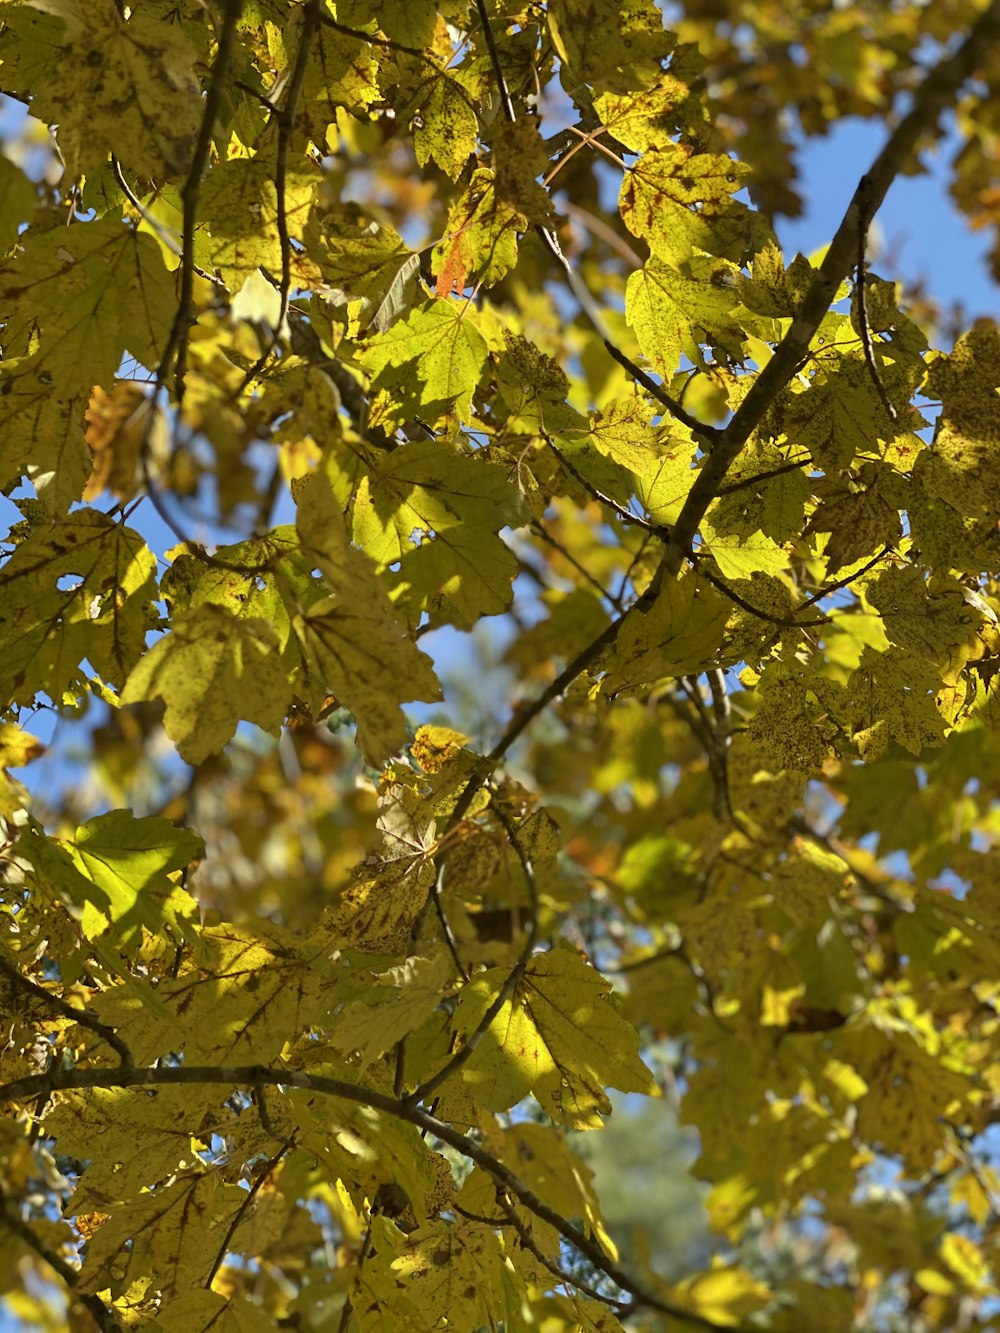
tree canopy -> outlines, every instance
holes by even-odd
[[[1,0],[0,87],[31,116],[0,157],[0,483],[13,518],[0,563],[1,1008],[0,1285],[7,1314],[28,1328],[613,1333],[617,1330],[985,1330],[999,1306],[1000,1190],[989,1143],[1000,1094],[1000,746],[1000,328],[942,313],[929,292],[882,277],[870,228],[896,177],[921,171],[948,129],[952,196],[975,227],[999,222],[1000,3],[601,0]],[[603,1216],[588,1144],[629,1114],[655,1156],[667,1103],[690,1130],[711,1245],[665,1267],[651,1207],[627,1242]],[[883,148],[843,181],[843,210],[817,255],[783,254],[773,223],[800,210],[800,146],[850,116],[878,125]]]

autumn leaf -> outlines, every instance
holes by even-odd
[[[458,1076],[461,1091],[451,1092],[460,1106],[471,1101],[500,1111],[519,1103],[530,1091],[553,1118],[576,1128],[598,1128],[611,1106],[602,1089],[606,1084],[627,1091],[652,1091],[649,1073],[638,1056],[638,1039],[608,1000],[609,986],[572,951],[559,949],[537,957],[530,964]],[[504,972],[495,969],[472,981],[460,994],[456,1029],[466,1036],[474,1030],[505,982]],[[449,1106],[448,1084],[441,1095]]]
[[[715,342],[738,354],[743,335],[732,314],[739,300],[727,284],[714,285],[711,281],[690,278],[655,257],[629,277],[626,294],[626,313],[644,354],[662,375],[669,376],[677,370],[682,354],[693,355],[696,344],[702,340]]]
[[[278,638],[270,623],[262,619],[238,619],[222,607],[207,604],[184,617],[175,618],[170,633],[159,640],[131,673],[121,696],[124,705],[160,697],[165,705],[164,727],[186,761],[200,764],[208,754],[218,752],[232,738],[240,721],[246,719],[276,734],[287,709],[291,690],[277,660]]]

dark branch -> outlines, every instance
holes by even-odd
[[[648,532],[666,537],[668,533],[666,529],[634,514],[624,506],[592,485],[566,457],[547,433],[541,431],[541,436],[555,455],[566,472],[594,499],[612,509],[623,522],[639,527]]]
[[[38,1237],[28,1223],[24,1221],[14,1203],[0,1191],[0,1218],[5,1226],[26,1246],[50,1267],[73,1293],[73,1297],[85,1307],[102,1333],[119,1333],[121,1325],[112,1312],[97,1295],[78,1291],[79,1273]]]
[[[116,1052],[123,1067],[130,1067],[135,1063],[130,1050],[114,1029],[105,1024],[87,1011],[74,1008],[59,996],[47,990],[32,979],[24,975],[0,953],[0,971],[25,992],[63,1017],[92,1032]]]
[[[896,176],[906,164],[923,133],[936,123],[937,118],[1000,35],[1000,5],[993,4],[983,13],[955,54],[938,64],[915,93],[911,110],[901,121],[858,186],[817,273],[787,333],[727,426],[720,432],[689,493],[674,528],[660,572],[661,576],[679,571],[707,509],[718,493],[728,470],[750,436],[808,354],[809,345],[845,277],[849,274],[856,258],[858,226],[863,208],[871,219],[876,214]]]
[[[504,981],[496,997],[481,1017],[476,1027],[459,1049],[455,1051],[441,1069],[412,1092],[406,1100],[414,1104],[427,1101],[450,1077],[468,1061],[516,988],[534,951],[537,935],[538,913],[538,892],[532,863],[526,854],[511,820],[499,802],[494,801],[490,808],[504,828],[510,842],[520,862],[529,893],[532,907],[531,923],[527,931],[518,960]]]
[[[596,1268],[633,1296],[635,1304],[686,1320],[699,1328],[714,1330],[722,1327],[713,1321],[649,1292],[609,1259],[600,1245],[535,1195],[508,1166],[474,1140],[415,1105],[348,1082],[294,1070],[257,1066],[217,1067],[181,1066],[156,1068],[55,1070],[0,1086],[0,1101],[30,1101],[57,1091],[96,1088],[128,1088],[148,1086],[225,1085],[291,1087],[360,1104],[408,1122],[440,1140],[486,1171],[499,1187],[509,1192],[530,1212],[549,1225]]]
[[[858,219],[858,246],[855,287],[856,315],[864,356],[869,373],[878,397],[891,422],[896,423],[898,415],[888,396],[875,361],[868,318],[866,294],[866,252],[868,231],[874,215],[863,194],[859,200]],[[863,178],[859,185],[859,194],[863,189],[867,195],[867,178]]]
[[[675,417],[695,433],[711,443],[720,433],[714,428],[703,424],[686,411],[676,399],[632,361],[610,338],[602,311],[562,250],[555,232],[537,223],[534,229],[543,243],[565,272],[571,291],[583,312],[601,338],[608,353]],[[502,68],[484,0],[474,0],[500,95],[505,119],[512,125],[516,120],[516,110]]]
[[[194,233],[197,220],[197,207],[203,175],[208,162],[217,117],[234,45],[236,25],[242,10],[242,0],[225,0],[217,42],[216,56],[206,91],[203,114],[189,170],[181,191],[183,207],[181,245],[180,284],[178,307],[157,376],[158,385],[165,380],[172,358],[175,366],[175,391],[178,402],[183,398],[189,324],[192,316],[194,271]]]
[[[291,280],[291,242],[288,230],[286,201],[287,187],[288,152],[313,38],[319,26],[321,15],[320,0],[307,0],[304,11],[302,30],[287,88],[287,94],[281,108],[273,111],[278,124],[278,135],[275,171],[276,205],[276,223],[281,261],[281,274],[279,286],[280,301],[279,314],[265,347],[255,363],[246,372],[233,397],[238,397],[257,376],[269,359],[278,343],[287,318]]]
[[[802,628],[822,625],[828,623],[828,618],[799,621],[791,617],[779,617],[755,607],[724,582],[705,568],[703,563],[699,563],[698,572],[715,588],[742,609],[756,618],[787,628]]]

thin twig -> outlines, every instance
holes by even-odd
[[[365,1262],[371,1251],[372,1245],[372,1234],[370,1226],[364,1236],[356,1264],[356,1272],[352,1286],[357,1284]],[[350,1290],[345,1299],[337,1329],[337,1333],[347,1333],[353,1311],[353,1307]]]
[[[458,951],[457,940],[445,913],[442,899],[446,862],[446,858],[442,853],[437,862],[435,880],[430,891],[430,897],[447,947],[457,970],[463,982],[468,983],[471,974],[464,964]]]
[[[538,925],[538,892],[532,862],[525,852],[507,812],[495,799],[490,808],[504,828],[510,842],[520,862],[529,893],[532,908],[531,921],[518,960],[504,981],[499,991],[461,1047],[455,1051],[438,1071],[415,1089],[406,1100],[414,1104],[425,1102],[459,1069],[468,1061],[492,1024],[510,998],[524,974],[535,947]]]
[[[497,1203],[507,1216],[509,1223],[517,1233],[523,1247],[565,1286],[574,1288],[582,1294],[592,1299],[605,1304],[617,1311],[627,1304],[619,1299],[607,1296],[582,1280],[566,1273],[557,1263],[546,1256],[536,1243],[530,1231],[517,1215],[513,1205],[502,1195],[498,1194]]]
[[[737,480],[720,487],[717,493],[718,497],[732,494],[761,482],[769,480],[799,469],[811,462],[811,456],[807,453],[799,461],[791,461],[773,469]]]
[[[302,28],[282,107],[272,109],[278,125],[278,135],[275,166],[276,218],[281,264],[279,313],[265,346],[257,360],[246,372],[240,384],[234,391],[232,397],[237,399],[258,375],[274,352],[286,323],[291,285],[291,241],[289,237],[286,202],[289,141],[293,130],[313,38],[319,26],[321,17],[320,0],[307,0],[304,10]]]
[[[604,335],[604,345],[609,354],[629,373],[679,421],[695,434],[711,444],[721,435],[721,430],[700,421],[686,410],[662,385],[653,379]]]
[[[534,230],[564,271],[573,296],[603,342],[609,354],[656,398],[674,417],[710,443],[719,433],[715,428],[705,425],[689,414],[672,395],[637,366],[611,339],[602,311],[562,250],[555,232],[538,223]],[[505,117],[510,125],[516,122],[516,111],[503,72],[484,0],[475,0],[476,6],[498,88]]]
[[[846,587],[860,578],[894,550],[893,544],[888,543],[874,556],[859,569],[841,579],[825,585],[801,604],[797,610],[807,609],[833,593]]]
[[[559,540],[546,530],[540,521],[534,520],[531,524],[531,531],[543,541],[553,547],[603,598],[608,598],[618,611],[622,610],[621,599],[607,592],[603,586]],[[524,568],[537,578],[541,586],[547,591],[548,587],[534,569],[525,563]]]
[[[628,566],[622,576],[617,595],[607,594],[617,609],[621,610],[625,592],[635,570],[646,550],[652,538],[652,534],[647,532],[643,537],[635,553],[632,557]]]
[[[178,307],[157,374],[158,385],[164,382],[172,358],[174,362],[175,393],[179,404],[183,397],[186,368],[188,331],[192,313],[194,266],[194,234],[197,221],[197,208],[203,175],[208,162],[217,117],[235,41],[236,25],[243,7],[242,0],[225,0],[217,41],[216,54],[205,95],[203,114],[188,174],[181,190],[182,214],[180,284]]]
[[[215,1276],[229,1249],[230,1243],[265,1181],[292,1145],[294,1140],[293,1134],[282,1145],[278,1152],[262,1165],[229,1225],[217,1252],[216,1257],[203,1284],[206,1289],[210,1289]]]
[[[156,218],[145,206],[132,189],[125,176],[118,157],[111,155],[112,168],[119,186],[132,206],[149,227],[155,232],[165,246],[179,258],[182,257],[182,247],[167,227]],[[194,264],[193,269],[197,275],[220,289],[225,289],[225,285],[219,277]]]
[[[887,393],[874,358],[867,307],[866,290],[866,252],[868,231],[874,214],[865,201],[868,185],[867,177],[863,177],[859,185],[858,229],[857,242],[858,247],[855,288],[857,323],[867,368],[878,397],[891,422],[896,423],[898,414]]]
[[[755,607],[705,567],[703,563],[699,562],[698,573],[720,592],[742,609],[756,618],[787,628],[803,628],[823,625],[829,623],[828,617],[800,622],[792,617],[779,617]],[[799,607],[796,611],[803,609]]]
[[[589,211],[568,200],[563,206],[566,216],[578,223],[593,235],[600,238],[634,268],[642,268],[642,259],[623,237],[619,236],[609,224]]]
[[[115,1051],[123,1067],[131,1067],[134,1063],[131,1051],[113,1028],[105,1024],[87,1011],[74,1008],[59,996],[47,990],[32,979],[24,975],[0,953],[0,969],[12,982],[34,998],[57,1012],[63,1017],[92,1032]]]
[[[541,430],[540,434],[565,470],[592,498],[612,509],[622,521],[656,535],[668,536],[667,530],[635,514],[592,485],[566,457],[546,432]]]
[[[50,1267],[71,1291],[75,1300],[85,1307],[102,1333],[119,1333],[122,1326],[113,1313],[97,1295],[80,1291],[78,1287],[79,1271],[75,1269],[39,1238],[21,1216],[13,1201],[7,1198],[0,1188],[0,1215],[5,1226]]]

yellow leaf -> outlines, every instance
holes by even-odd
[[[294,621],[308,673],[322,682],[356,718],[359,745],[371,763],[380,763],[401,748],[408,734],[400,705],[403,699],[437,700],[443,696],[430,659],[417,648],[395,615],[389,596],[370,559],[350,545],[339,509],[324,478],[315,473],[296,486],[297,526],[307,560],[319,568],[332,595],[312,605]]]
[[[730,605],[708,582],[691,573],[680,578],[665,580],[656,600],[647,611],[633,610],[628,613],[617,637],[602,687],[603,693],[611,695],[662,679],[706,670],[720,646]]]
[[[643,353],[662,376],[669,379],[678,368],[683,353],[696,359],[698,344],[703,341],[724,346],[739,356],[743,334],[731,313],[739,303],[738,295],[728,286],[688,277],[654,257],[629,277],[626,292],[626,313]]]
[[[39,344],[33,362],[39,373],[49,377],[59,400],[90,392],[95,384],[111,386],[126,350],[145,366],[157,366],[173,321],[176,304],[173,278],[165,267],[156,241],[109,217],[24,237],[23,248],[0,266],[0,282],[14,326],[8,324],[7,335],[24,320],[40,327]]]
[[[657,1088],[638,1054],[638,1035],[612,1006],[609,984],[574,952],[560,947],[531,959],[524,974],[464,1066],[441,1088],[442,1109],[469,1105],[506,1110],[531,1092],[554,1119],[578,1129],[598,1128],[611,1109],[605,1087],[654,1095]],[[508,974],[500,968],[475,976],[462,991],[455,1017],[456,1030],[468,1037],[498,994]]]
[[[164,728],[187,763],[200,764],[210,754],[219,752],[233,736],[241,719],[251,722],[277,735],[291,698],[291,688],[280,662],[278,635],[270,623],[260,618],[241,619],[219,606],[208,604],[172,620],[170,630],[145,654],[129,676],[121,696],[123,706],[161,697],[166,705]]]
[[[105,167],[109,148],[131,173],[147,178],[181,177],[188,168],[200,121],[200,83],[195,69],[199,52],[182,25],[142,7],[121,11],[112,0],[37,0],[30,15],[29,6],[6,5],[5,19],[24,43],[16,61],[5,63],[7,87],[30,93],[34,114],[59,125],[59,144],[70,181],[95,175]],[[66,67],[63,57],[70,44],[76,56],[71,68]]]
[[[150,620],[151,600],[157,594],[153,574],[156,562],[142,537],[97,511],[78,510],[54,525],[38,527],[14,550],[0,574],[0,696],[28,704],[41,690],[57,701],[78,677],[79,665],[85,657],[103,678],[118,685],[140,658]]]
[[[188,1172],[158,1190],[119,1204],[88,1239],[79,1280],[80,1291],[96,1293],[155,1276],[157,1289],[167,1298],[205,1284],[228,1226],[245,1203],[245,1191],[226,1181],[218,1168]]]
[[[743,1269],[727,1267],[720,1260],[713,1269],[685,1280],[675,1288],[678,1297],[695,1312],[702,1317],[725,1327],[744,1323],[746,1318],[767,1305],[771,1298],[771,1289]]]
[[[0,722],[0,768],[13,768],[25,766],[42,755],[47,749],[37,738],[20,728],[15,722]]]
[[[943,1261],[965,1287],[974,1291],[980,1290],[985,1286],[992,1286],[991,1267],[978,1245],[970,1237],[954,1232],[948,1232],[941,1241],[940,1254]]]
[[[85,416],[85,440],[94,457],[93,470],[82,497],[88,502],[97,498],[107,488],[121,501],[128,502],[140,484],[136,474],[147,425],[147,415],[152,409],[150,401],[137,386],[121,382],[109,394],[99,385],[95,385]]]

